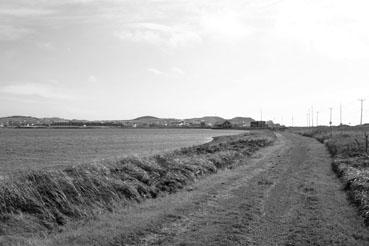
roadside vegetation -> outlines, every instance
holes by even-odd
[[[345,189],[348,193],[350,199],[354,204],[358,206],[360,213],[364,218],[365,224],[369,226],[369,159],[365,134],[369,132],[369,127],[336,127],[331,130],[329,127],[318,127],[316,128],[302,128],[293,130],[302,135],[315,138],[319,141],[325,144],[330,153],[334,159],[332,163],[332,168],[345,185]]]
[[[211,142],[202,145],[184,148],[174,151],[148,157],[131,157],[113,161],[107,161],[95,164],[78,165],[65,168],[61,170],[31,170],[8,174],[0,179],[0,236],[15,235],[24,235],[45,232],[57,231],[70,222],[86,219],[92,219],[100,213],[107,211],[112,211],[119,206],[125,206],[131,203],[141,202],[146,199],[155,198],[164,194],[173,193],[183,188],[202,176],[216,173],[218,169],[231,168],[261,148],[271,144],[275,139],[274,133],[270,131],[254,131],[249,133],[235,136],[217,137]]]

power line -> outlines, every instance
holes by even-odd
[[[358,100],[361,102],[361,109],[360,112],[361,110],[360,117],[360,125],[362,125],[363,113],[363,102],[366,100],[362,98]]]

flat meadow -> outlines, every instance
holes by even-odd
[[[239,134],[243,132],[238,130],[183,129],[123,129],[119,128],[87,129],[12,129],[0,128],[0,174],[11,171],[28,169],[43,168],[52,168],[96,162],[106,159],[112,160],[134,155],[145,156],[199,144],[211,141],[213,137],[224,135],[230,135]]]

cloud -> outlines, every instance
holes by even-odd
[[[200,25],[204,34],[210,36],[214,37],[216,39],[220,39],[228,41],[232,41],[241,39],[245,37],[254,33],[254,28],[248,27],[241,18],[240,14],[233,10],[221,9],[223,10],[207,13],[203,13],[200,19]]]
[[[140,23],[134,24],[126,25],[124,29],[120,31],[115,32],[115,36],[122,40],[127,41],[147,43],[154,45],[161,46],[165,46],[174,48],[197,44],[202,42],[200,35],[186,27],[182,26],[168,26],[155,23]]]
[[[242,1],[238,0],[231,3],[225,0],[211,1],[207,0],[197,1],[174,1],[144,1],[138,5],[132,1],[120,0],[36,0],[30,1],[22,0],[5,0],[5,4],[0,3],[0,20],[4,19],[11,23],[16,17],[18,25],[24,28],[32,26],[25,20],[33,22],[32,28],[37,32],[40,19],[49,25],[62,26],[77,22],[94,23],[101,21],[114,27],[114,36],[126,42],[143,43],[163,47],[177,48],[197,45],[202,43],[206,39],[210,37],[214,40],[237,40],[254,31],[243,23],[245,17],[250,18],[248,14],[244,14],[243,9],[238,8]]]
[[[49,9],[39,8],[3,8],[1,9],[0,10],[0,16],[5,16],[24,17],[35,16],[48,15],[53,14],[55,11]]]
[[[172,67],[172,72],[178,75],[184,75],[185,73],[183,70],[177,67]]]
[[[141,9],[135,9],[135,15],[131,15],[123,10],[118,13],[124,13],[123,15],[115,14],[110,15],[112,21],[119,19],[121,23],[125,23],[116,31],[115,35],[119,38],[125,41],[148,43],[152,45],[174,47],[183,47],[205,43],[203,41],[232,43],[246,38],[256,33],[267,22],[265,14],[259,5],[246,4],[242,1],[206,1],[150,1],[150,4],[144,4]]]
[[[35,45],[37,45],[37,47],[43,50],[49,51],[53,51],[57,50],[55,46],[52,43],[48,42],[39,42]]]
[[[96,83],[97,82],[97,78],[93,75],[90,75],[88,79],[88,82],[92,83]]]
[[[336,1],[334,3],[327,1],[303,1],[287,0],[279,5],[279,10],[276,16],[273,35],[280,40],[290,40],[300,45],[310,51],[314,51],[333,59],[337,60],[354,59],[366,59],[369,54],[369,37],[366,26],[369,20],[369,18],[365,11],[369,5],[366,1],[359,0],[359,4],[349,4],[345,1]]]
[[[29,29],[8,25],[0,25],[0,41],[12,41],[20,39],[28,35],[33,33],[33,31]]]
[[[155,68],[149,68],[148,71],[149,72],[158,76],[162,76],[174,78],[177,78],[184,75],[186,73],[183,70],[177,67],[173,67],[167,72],[166,72],[159,70]]]
[[[75,98],[75,97],[71,95],[71,94],[57,86],[57,84],[52,84],[32,83],[26,83],[22,84],[6,85],[2,87],[0,87],[0,92],[3,93],[11,95],[20,96],[32,96],[39,97],[47,99],[53,99],[66,100],[66,99],[70,100]]]
[[[149,68],[148,70],[149,72],[154,74],[157,75],[168,75],[166,73],[154,68]]]

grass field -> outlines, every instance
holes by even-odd
[[[212,137],[224,135],[240,134],[243,131],[231,130],[189,129],[123,129],[119,128],[93,129],[14,129],[0,128],[0,174],[9,171],[50,167],[53,168],[85,163],[98,162],[104,159],[117,159],[132,155],[138,155],[142,156],[154,154],[194,145],[202,144],[206,142],[211,141]]]
[[[369,157],[366,151],[366,146],[365,133],[369,133],[369,127],[334,127],[332,130],[327,127],[319,127],[317,128],[307,128],[293,129],[293,131],[306,136],[315,138],[326,145],[333,158],[332,168],[345,185],[345,189],[348,193],[351,201],[358,206],[361,214],[364,218],[366,224],[369,225]]]
[[[217,137],[212,142],[197,146],[184,148],[164,154],[159,154],[142,158],[135,157],[97,163],[81,165],[60,169],[51,170],[25,171],[4,176],[0,183],[0,220],[2,224],[0,234],[3,240],[26,240],[27,235],[37,235],[44,232],[57,231],[72,221],[89,220],[103,211],[113,211],[117,207],[178,191],[202,176],[217,172],[218,169],[232,167],[237,161],[248,157],[259,149],[272,143],[275,139],[274,133],[267,131],[256,131],[249,133],[235,136]]]

